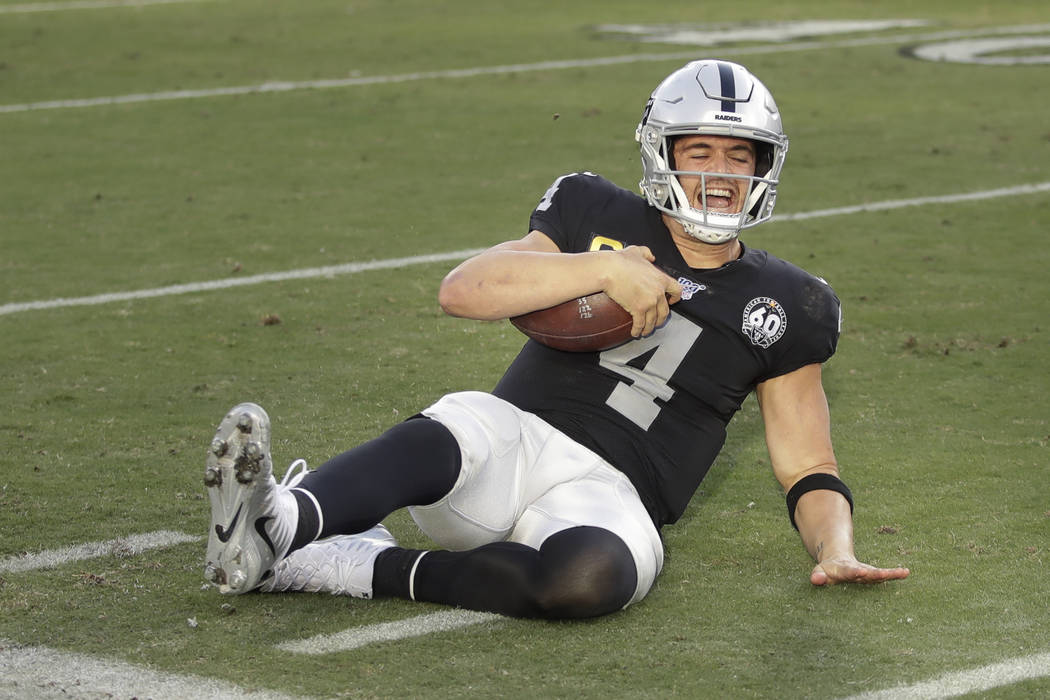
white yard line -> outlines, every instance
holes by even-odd
[[[463,610],[446,610],[397,621],[351,628],[334,634],[320,635],[301,640],[282,643],[276,646],[281,650],[300,654],[317,655],[352,650],[374,643],[386,641],[393,641],[458,629],[464,627],[507,618],[496,614]]]
[[[148,533],[136,534],[106,541],[92,542],[17,556],[8,557],[0,561],[0,573],[15,573],[50,568],[76,561],[110,555],[135,555],[148,550],[167,547],[188,542],[199,541],[201,537],[170,531],[157,531]]]
[[[0,14],[11,14],[49,12],[72,10],[118,8],[196,2],[207,2],[216,0],[72,0],[67,2],[42,2],[0,6]]]
[[[443,79],[468,78],[481,76],[616,65],[671,60],[686,60],[695,58],[699,47],[686,51],[663,53],[643,53],[620,56],[444,70],[381,76],[368,76],[302,81],[277,81],[254,85],[168,91],[17,104],[0,105],[0,114],[39,110],[79,108],[136,103],[280,92],[309,89],[325,89]],[[735,48],[720,47],[717,52],[725,57],[835,48],[917,43],[946,39],[1008,34],[1050,32],[1050,24],[1034,25],[1015,25],[984,29],[946,31],[922,34],[910,34],[823,41],[807,41]]]
[[[0,639],[0,667],[3,671],[0,681],[0,698],[124,698],[147,697],[157,700],[183,700],[187,698],[209,698],[217,700],[291,700],[293,696],[265,691],[249,691],[231,683],[204,677],[161,672],[126,662],[61,651],[39,646],[24,646]]]
[[[774,216],[774,220],[795,221],[842,215],[891,210],[915,206],[923,206],[933,204],[950,204],[1040,193],[1050,191],[1050,182],[1043,182],[1004,188],[973,192],[895,200],[889,200],[864,204]]]
[[[57,299],[0,305],[0,316],[21,311],[104,304],[119,301],[126,301],[167,296],[298,279],[324,278],[375,270],[400,268],[412,265],[464,259],[484,249],[471,249],[401,258],[351,263],[262,274],[253,276],[182,284],[150,289],[102,294],[85,297]]]
[[[298,279],[325,278],[376,270],[401,268],[419,264],[462,260],[481,251],[479,248],[400,258],[351,263],[262,274],[257,275],[175,285],[158,288],[100,294],[91,296],[0,304],[0,316],[29,311],[95,305],[224,289]],[[852,206],[777,215],[775,219],[785,221],[795,221],[869,212],[884,211],[916,206],[957,203],[1041,193],[1050,191],[1050,181],[991,190],[870,203]]]
[[[1050,653],[1016,658],[977,668],[949,673],[934,679],[910,685],[895,687],[851,696],[846,700],[935,700],[985,691],[995,688],[1011,685],[1028,680],[1050,676]]]

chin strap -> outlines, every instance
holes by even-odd
[[[738,231],[731,231],[708,228],[691,222],[681,222],[684,230],[689,235],[703,242],[711,244],[719,244],[728,242],[740,235]]]
[[[761,181],[755,186],[747,200],[744,211],[748,212],[748,215],[761,200],[768,188],[767,182]],[[768,178],[769,173],[767,173],[764,179]]]

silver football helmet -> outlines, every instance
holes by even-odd
[[[724,243],[738,236],[741,230],[770,220],[775,203],[777,186],[788,148],[788,139],[783,130],[779,111],[769,90],[743,66],[722,60],[699,60],[690,63],[668,76],[652,93],[636,131],[636,139],[640,145],[643,174],[640,186],[650,204],[680,222],[688,234],[706,243]],[[703,134],[750,139],[757,148],[756,171],[753,176],[719,173],[717,179],[747,180],[745,203],[739,213],[715,212],[707,206],[707,179],[714,174],[676,170],[673,157],[673,144],[676,137]],[[680,173],[701,177],[701,208],[695,208],[678,180]]]

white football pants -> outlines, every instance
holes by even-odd
[[[632,604],[646,596],[663,565],[663,546],[658,532],[629,479],[595,453],[567,437],[540,418],[490,394],[481,392],[462,392],[445,396],[422,413],[448,427],[459,443],[462,455],[462,469],[451,492],[435,504],[408,508],[419,527],[443,549],[464,550],[494,542],[513,541],[538,549],[546,539],[557,532],[580,526],[600,527],[617,534],[627,545],[636,562],[638,581]]]

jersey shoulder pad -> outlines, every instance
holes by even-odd
[[[577,206],[592,197],[609,196],[610,190],[620,189],[607,179],[588,171],[570,173],[558,177],[546,191],[535,209],[535,213],[546,212],[557,206],[564,200],[569,199]]]

